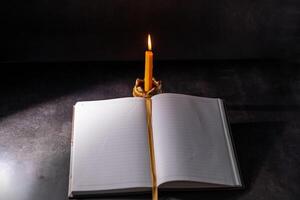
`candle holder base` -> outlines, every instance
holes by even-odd
[[[154,77],[152,80],[153,85],[152,89],[147,92],[144,91],[144,80],[142,79],[137,78],[135,84],[134,88],[133,86],[133,91],[132,93],[134,97],[139,97],[150,98],[155,95],[158,94],[162,93],[162,82],[160,81],[156,81],[156,80]]]

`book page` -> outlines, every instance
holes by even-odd
[[[163,94],[152,97],[152,101],[153,109],[152,113],[154,146],[155,154],[158,185],[170,181],[191,181],[223,185],[237,185],[239,182],[233,169],[231,158],[227,143],[222,119],[220,111],[218,99],[210,98],[204,98],[185,95],[173,94]]]
[[[133,188],[138,188],[151,187],[150,165],[146,118],[145,100],[142,98],[121,98],[111,100],[79,102],[75,105],[74,114],[74,127],[72,159],[71,168],[72,173],[71,182],[71,191],[94,191]]]

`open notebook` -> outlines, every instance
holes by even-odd
[[[73,124],[73,133],[71,155],[69,190],[69,197],[78,197],[87,195],[115,194],[120,193],[143,192],[151,191],[152,186],[146,114],[146,99],[137,97],[129,97],[107,100],[78,102],[74,107]],[[156,162],[157,184],[159,190],[236,187],[242,187],[241,180],[233,147],[222,100],[215,98],[205,98],[178,94],[164,93],[152,97],[152,121],[154,153]]]

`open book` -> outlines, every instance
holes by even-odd
[[[95,195],[140,192],[150,192],[152,187],[147,122],[146,99],[137,97],[129,97],[107,100],[78,102],[74,107],[72,144],[70,168],[69,197],[78,197],[86,195]],[[153,142],[157,180],[158,190],[238,187],[242,186],[241,180],[222,100],[215,98],[207,98],[176,94],[164,93],[152,97],[152,120]]]

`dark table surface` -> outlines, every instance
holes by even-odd
[[[295,199],[300,199],[300,68],[299,64],[281,61],[249,61],[168,61],[155,63],[155,76],[163,81],[164,91],[210,97],[219,97],[224,99],[228,109],[228,115],[246,189],[233,191],[206,191],[161,193],[161,199]],[[10,71],[1,73],[0,124],[0,200],[38,200],[45,199],[54,200],[67,199],[70,151],[72,108],[76,101],[108,99],[112,98],[130,96],[134,82],[136,77],[143,77],[143,62],[87,62],[83,63],[35,63],[1,64]],[[121,196],[113,199],[150,199],[149,194],[139,196]],[[38,67],[34,72],[30,67]],[[111,199],[107,197],[102,199]]]

